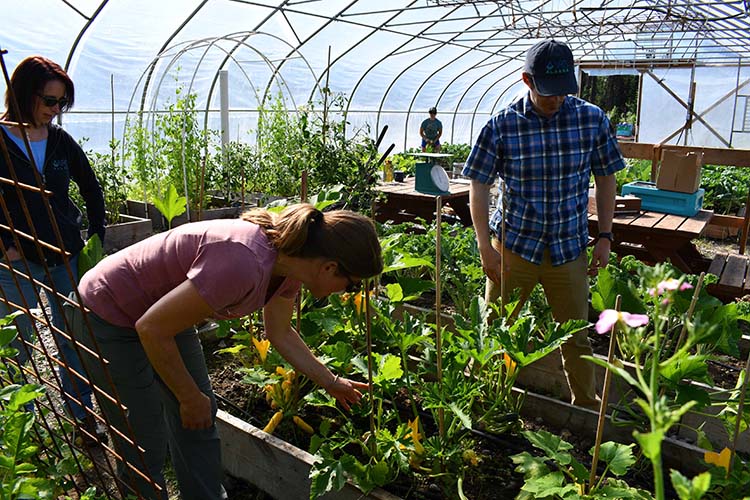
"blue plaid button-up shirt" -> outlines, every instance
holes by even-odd
[[[494,183],[497,176],[504,180],[506,188],[505,247],[536,265],[541,263],[544,250],[549,247],[552,265],[559,265],[576,259],[585,248],[588,238],[587,209],[590,175],[607,176],[621,170],[625,165],[609,120],[601,109],[576,97],[568,96],[557,113],[548,119],[535,113],[528,93],[488,121],[482,130],[461,174],[487,184]],[[498,200],[497,208],[490,220],[490,229],[500,235],[503,209],[502,200]]]

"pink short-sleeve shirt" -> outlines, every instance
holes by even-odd
[[[117,326],[134,328],[136,321],[159,299],[187,279],[191,281],[201,296],[215,311],[213,317],[217,319],[238,318],[260,309],[266,304],[266,295],[277,253],[260,227],[252,223],[238,219],[226,220],[212,220],[182,225],[170,231],[158,234],[107,257],[81,278],[79,288],[84,304],[100,317]],[[286,278],[273,295],[292,298],[298,293],[300,286],[298,281]]]

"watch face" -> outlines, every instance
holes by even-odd
[[[436,187],[442,191],[448,192],[450,185],[449,180],[446,171],[440,166],[436,165],[431,168],[431,178]]]

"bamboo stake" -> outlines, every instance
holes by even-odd
[[[691,300],[691,302],[686,315],[686,321],[692,319],[696,303],[701,289],[702,289],[705,272],[701,272]],[[681,331],[680,335],[673,351],[676,352],[684,341],[687,331],[687,325],[684,321]]]
[[[604,426],[608,401],[608,395],[612,373],[609,367],[605,373],[605,378],[602,393],[598,418],[597,428],[588,489],[589,493],[594,486],[596,479],[596,471],[599,458],[600,447],[603,435]],[[610,329],[610,340],[608,354],[608,363],[613,364],[616,339],[617,322]],[[621,296],[617,295],[615,303],[615,310],[619,312],[621,307]]]
[[[500,186],[500,202],[502,207],[501,224],[501,233],[500,268],[500,302],[501,306],[500,311],[500,318],[502,319],[505,315],[505,278],[504,253],[506,233],[506,219],[505,215],[506,207],[505,203],[506,187],[505,182],[501,179]]]
[[[302,171],[300,198],[302,203],[307,202],[307,193],[308,173],[306,169]],[[298,333],[300,332],[301,324],[301,301],[299,293],[296,299],[296,328]]]
[[[436,309],[436,339],[437,373],[437,380],[442,395],[442,344],[441,321],[441,235],[442,213],[442,196],[436,196],[436,238],[435,277],[436,301],[435,305]],[[444,414],[444,410],[442,407],[438,409],[439,431],[441,438],[445,438]]]
[[[369,298],[372,282],[371,280],[365,280],[365,287],[364,294],[366,335],[368,374],[368,394],[371,406],[369,418],[370,424],[370,437],[369,442],[372,456],[374,457],[377,450],[377,446],[375,422],[375,403],[373,385],[373,366],[372,343],[372,338],[371,315]]]
[[[744,369],[744,379],[740,393],[737,411],[734,434],[730,449],[730,457],[727,469],[727,478],[731,474],[732,462],[734,457],[740,432],[740,425],[744,408],[744,402],[748,384],[748,377],[750,374],[750,352]]]

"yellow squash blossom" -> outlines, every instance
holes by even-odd
[[[425,451],[424,447],[421,443],[421,436],[419,432],[419,418],[418,416],[412,421],[408,421],[408,426],[410,429],[410,433],[406,436],[411,438],[414,446],[414,450],[417,455],[420,456],[424,455]]]
[[[364,308],[363,292],[359,292],[353,296],[353,303],[357,312],[357,313],[361,314]],[[372,298],[375,293],[372,289],[368,295]]]
[[[507,353],[503,353],[504,359],[503,357],[503,361],[505,365],[508,376],[509,377],[511,377],[514,373],[516,369],[517,364]]]
[[[252,341],[260,356],[261,362],[265,362],[267,355],[267,353],[270,347],[270,341],[266,339],[262,340],[259,340],[252,336]]]

